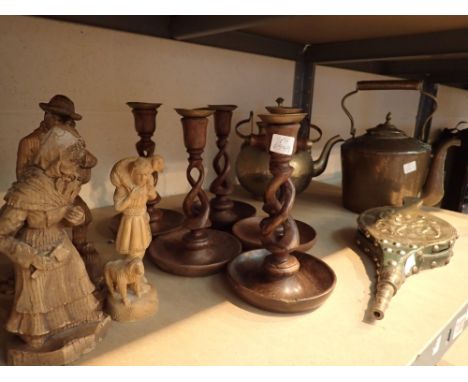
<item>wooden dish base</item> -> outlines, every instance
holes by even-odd
[[[149,258],[160,268],[166,272],[182,276],[194,277],[205,276],[218,272],[230,261],[241,252],[241,244],[233,235],[220,231],[205,229],[208,243],[204,248],[193,250],[187,249],[183,239],[186,234],[190,232],[188,229],[181,229],[169,234],[155,238],[148,249]]]
[[[259,249],[263,247],[261,236],[260,223],[263,218],[261,217],[252,217],[238,221],[232,228],[232,232],[242,243],[244,250],[248,250]],[[298,220],[295,220],[299,233],[299,246],[294,250],[301,252],[305,252],[312,248],[315,244],[317,237],[315,229],[306,223]]]
[[[212,206],[210,210],[210,219],[212,223],[211,228],[221,230],[230,231],[233,225],[237,222],[243,219],[248,218],[256,214],[256,209],[251,205],[247,203],[235,200],[232,200],[233,204],[233,207],[228,209],[222,210],[217,210]]]
[[[270,279],[264,267],[264,258],[270,254],[266,249],[258,249],[243,253],[234,259],[227,268],[228,280],[233,289],[242,299],[259,308],[269,311],[281,313],[296,313],[314,310],[324,303],[333,290],[336,282],[336,276],[332,269],[320,259],[301,252],[294,252],[290,255],[297,257],[301,268],[291,276],[279,279]]]

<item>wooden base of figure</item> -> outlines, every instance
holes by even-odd
[[[139,297],[134,294],[133,291],[128,290],[128,302],[126,305],[118,294],[113,295],[109,293],[106,303],[106,312],[111,316],[113,320],[121,322],[129,322],[141,320],[152,316],[157,312],[159,303],[157,293],[154,287],[148,283],[144,283],[142,286],[142,291]]]
[[[104,337],[111,322],[111,317],[103,315],[102,320],[98,321],[89,322],[62,332],[47,339],[43,345],[39,347],[33,347],[24,343],[22,340],[15,336],[13,340],[9,343],[7,350],[7,362],[9,365],[22,366],[33,366],[64,365],[69,364],[77,360],[83,355],[93,350],[96,346]]]
[[[157,218],[152,217],[150,216],[150,224],[151,230],[153,237],[167,234],[175,230],[179,229],[182,225],[185,218],[183,214],[174,210],[157,208],[161,215],[158,214]],[[111,219],[109,226],[109,228],[114,236],[116,236],[119,228],[121,218],[121,214],[115,214]]]
[[[232,232],[242,243],[244,250],[248,250],[259,249],[263,247],[261,239],[261,234],[260,223],[263,218],[261,217],[251,217],[237,222],[232,228]],[[295,220],[299,233],[299,245],[295,250],[299,252],[305,252],[312,248],[316,244],[317,235],[314,228],[306,223],[298,220]]]
[[[286,277],[274,279],[270,277],[265,268],[265,258],[271,254],[266,249],[258,249],[243,253],[234,259],[228,266],[228,280],[236,293],[247,302],[259,308],[269,311],[283,313],[296,313],[314,310],[324,303],[333,290],[336,282],[336,277],[332,269],[320,259],[301,252],[295,252],[291,255],[298,260],[300,267],[298,271]]]
[[[182,229],[166,235],[161,236],[153,240],[148,250],[149,255],[151,259],[158,267],[167,272],[182,276],[195,277],[211,275],[223,269],[225,265],[241,252],[241,243],[232,235],[218,230],[204,229],[197,232],[204,236],[195,238],[190,241],[192,232],[186,229]]]
[[[216,208],[215,203],[213,203],[215,199],[212,199],[210,205],[211,203],[210,214],[210,219],[212,223],[211,227],[214,229],[223,230],[229,231],[235,223],[240,220],[248,218],[256,214],[256,208],[249,204],[239,201],[234,200],[230,200],[230,204],[229,208]]]

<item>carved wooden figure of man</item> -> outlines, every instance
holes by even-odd
[[[79,137],[79,133],[75,129],[76,121],[81,120],[83,117],[75,112],[74,103],[67,97],[63,95],[56,95],[47,103],[40,103],[39,105],[45,112],[43,120],[35,130],[20,141],[17,154],[16,175],[18,180],[33,163],[40,149],[41,141],[51,128],[65,126],[75,132]],[[86,267],[93,281],[97,281],[101,277],[102,271],[97,251],[91,243],[87,241],[87,234],[88,228],[92,220],[91,212],[85,201],[78,194],[74,201],[74,206],[80,206],[84,212],[85,218],[83,223],[72,228],[72,239],[73,243],[85,261]],[[89,151],[87,154],[88,160],[86,167],[80,168],[80,180],[82,184],[88,183],[91,175],[91,169],[97,164],[97,160]]]

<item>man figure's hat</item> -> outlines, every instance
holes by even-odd
[[[76,113],[75,114],[75,109],[74,104],[69,98],[63,95],[56,95],[47,103],[39,103],[39,106],[45,111],[64,116],[68,116],[74,120],[81,120],[82,116]]]

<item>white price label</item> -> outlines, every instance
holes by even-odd
[[[459,336],[462,332],[463,331],[466,318],[466,316],[464,313],[462,316],[457,319],[454,329],[452,337],[452,340]]]
[[[276,153],[286,155],[292,155],[294,148],[295,138],[293,137],[285,136],[277,134],[273,134],[270,147],[270,151]]]
[[[409,162],[403,165],[403,170],[405,175],[416,171],[417,169],[416,161],[411,161],[413,162]]]

